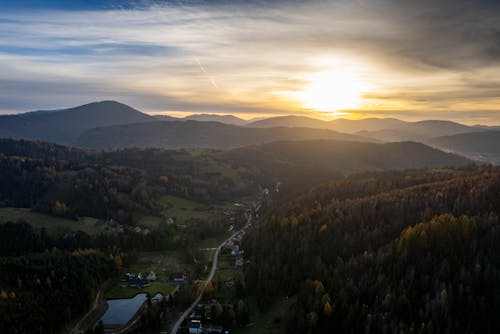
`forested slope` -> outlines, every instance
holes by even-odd
[[[298,294],[298,299],[289,311],[286,321],[287,332],[299,333],[314,332],[381,333],[385,332],[454,333],[458,332],[481,333],[499,332],[500,324],[496,316],[500,308],[500,287],[497,282],[500,278],[500,224],[498,219],[500,195],[500,169],[484,169],[475,171],[416,171],[355,176],[316,189],[271,214],[246,237],[244,249],[252,261],[246,270],[246,282],[264,309],[280,296]]]

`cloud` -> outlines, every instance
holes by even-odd
[[[290,101],[285,93],[300,90],[307,84],[306,75],[334,64],[351,67],[374,88],[365,94],[369,102],[365,108],[376,110],[407,110],[401,117],[421,117],[423,111],[429,113],[458,108],[462,119],[470,113],[471,120],[483,110],[491,121],[500,121],[500,112],[495,112],[500,93],[500,83],[496,78],[500,72],[500,5],[497,1],[433,0],[414,1],[406,0],[308,1],[280,1],[269,3],[262,1],[144,1],[112,2],[69,7],[58,1],[47,8],[27,7],[22,10],[0,11],[0,67],[2,71],[2,87],[10,86],[8,93],[0,93],[0,109],[23,111],[27,106],[72,105],[71,99],[87,102],[101,98],[121,98],[141,109],[149,111],[167,110],[184,111],[270,113],[308,113],[295,101]]]

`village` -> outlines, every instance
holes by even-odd
[[[269,190],[263,189],[258,197],[248,201],[241,200],[219,209],[219,216],[225,227],[214,237],[202,235],[202,242],[194,243],[192,247],[155,252],[143,252],[134,255],[135,259],[122,269],[119,279],[103,290],[100,294],[101,302],[96,299],[97,306],[82,323],[94,323],[98,327],[102,327],[105,333],[133,333],[140,329],[142,333],[183,333],[189,334],[230,333],[235,329],[247,326],[249,322],[249,309],[243,293],[245,284],[243,270],[248,261],[242,246],[242,240],[247,229],[251,227],[261,207],[262,200],[268,196]],[[104,222],[109,232],[115,234],[130,233],[148,236],[152,231],[147,223],[132,227],[125,226],[114,220],[110,219]],[[189,235],[195,226],[192,221],[166,216],[161,224],[175,235]],[[193,215],[198,214],[197,208],[193,206]],[[161,328],[157,332],[152,328]]]
[[[208,282],[203,291],[203,297],[184,322],[180,332],[192,334],[229,333],[228,328],[234,327],[238,325],[238,313],[242,314],[242,306],[231,302],[231,300],[236,294],[237,285],[241,286],[242,282],[241,269],[244,265],[244,252],[241,248],[241,241],[244,235],[244,229],[242,231],[226,241],[222,247],[220,255],[218,272],[212,281]]]

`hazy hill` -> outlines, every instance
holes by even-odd
[[[296,116],[290,115],[288,116],[281,116],[268,118],[251,122],[246,125],[249,127],[263,128],[274,127],[302,127],[324,129],[329,129],[330,127],[329,122],[323,121],[318,119],[302,116]]]
[[[17,115],[10,115],[0,116],[0,137],[14,138],[36,139],[64,143],[73,143],[76,138],[84,131],[97,127],[132,123],[157,121],[154,117],[145,114],[124,104],[113,101],[105,101],[101,102],[96,102],[72,108],[57,110],[52,110],[31,112]]]
[[[461,166],[472,162],[465,158],[440,151],[419,143],[407,142],[380,144],[372,143],[330,140],[313,140],[309,141],[284,141],[244,147],[222,152],[223,159],[232,161],[236,164],[243,165],[253,168],[256,175],[260,175],[260,180],[265,184],[271,184],[278,181],[282,182],[283,191],[288,193],[292,189],[307,189],[314,185],[330,180],[341,178],[345,175],[363,171],[376,171],[428,167]]]
[[[273,142],[261,145],[257,145],[235,149],[224,153],[226,157],[251,165],[259,166],[263,168],[286,171],[290,168],[301,168],[305,171],[310,171],[309,177],[314,178],[323,173],[332,172],[340,172],[346,174],[369,170],[406,169],[413,168],[452,166],[466,165],[472,161],[453,154],[443,152],[420,143],[408,142],[403,142],[382,144],[362,142],[355,142],[332,140],[312,140],[306,141]]]
[[[172,116],[166,115],[155,115],[153,117],[160,121],[178,121],[182,119],[180,119]]]
[[[408,122],[392,118],[371,118],[355,120],[345,119],[337,119],[330,121],[325,121],[308,117],[296,116],[280,116],[250,123],[246,126],[253,127],[266,127],[279,126],[292,127],[301,126],[313,128],[329,129],[340,132],[360,135],[365,137],[369,137],[381,141],[423,141],[434,137],[478,131],[478,127],[465,125],[450,121],[434,120],[428,120],[416,122]],[[490,128],[482,127],[486,130]]]
[[[449,151],[461,154],[477,160],[498,164],[500,164],[500,131],[485,131],[481,132],[477,132],[453,135],[454,136],[445,136],[432,139],[428,143],[434,146]]]
[[[391,142],[408,141],[423,142],[429,138],[426,136],[413,132],[405,130],[391,129],[382,129],[384,130],[370,131],[362,131],[356,132],[357,135],[364,136],[369,138],[376,139],[383,142]]]
[[[112,149],[132,147],[191,148],[232,148],[281,140],[296,140],[331,139],[357,141],[372,141],[370,139],[323,129],[299,128],[289,128],[285,127],[275,128],[250,128],[213,122],[181,121],[179,122],[161,122],[133,124],[92,129],[82,134],[78,141],[78,146],[99,149]]]
[[[244,125],[248,122],[245,120],[232,115],[226,115],[206,114],[194,114],[196,115],[192,115],[182,118],[185,120],[190,120],[204,122],[219,122],[225,124],[240,125],[238,126]]]
[[[478,131],[477,127],[463,125],[455,122],[439,120],[425,120],[427,121],[411,122],[404,122],[398,126],[391,128],[387,128],[380,130],[355,132],[357,134],[384,141],[404,141],[408,140],[424,142],[433,137]]]
[[[364,119],[355,120],[345,119],[337,119],[329,122],[332,129],[338,129],[336,130],[348,133],[353,133],[361,131],[377,131],[385,129],[399,129],[407,124],[407,122],[392,118],[368,118]]]
[[[374,131],[391,128],[397,128],[403,126],[408,123],[400,120],[387,118],[387,119],[370,118],[357,120],[343,119],[337,119],[330,121],[325,121],[313,118],[302,116],[279,116],[249,123],[247,126],[252,127],[274,127],[278,126],[291,127],[297,127],[299,126],[313,128],[331,129],[337,131],[347,133],[354,133],[360,131]]]

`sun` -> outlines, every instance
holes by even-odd
[[[309,77],[308,81],[309,83],[297,96],[303,107],[319,111],[336,113],[342,110],[359,108],[362,99],[361,97],[365,89],[365,85],[357,76],[354,72],[342,69],[335,69],[314,74]]]

